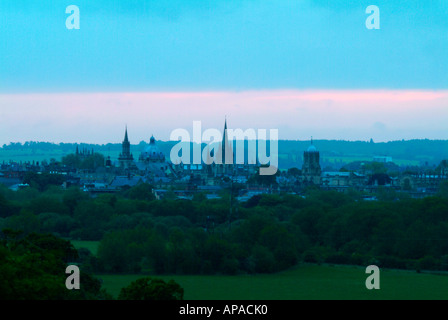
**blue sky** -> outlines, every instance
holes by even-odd
[[[0,0],[0,92],[14,92],[207,90],[287,89],[371,89],[378,88],[401,89],[446,89],[448,85],[448,1],[440,0],[373,1],[325,0],[212,0],[182,0],[132,1],[80,0],[62,1]],[[65,25],[65,9],[70,3],[80,7],[81,30],[66,30]],[[376,4],[381,11],[381,30],[366,30],[366,6]]]
[[[36,141],[105,143],[121,141],[124,127],[128,125],[132,143],[147,140],[153,134],[159,139],[168,140],[171,131],[179,127],[190,128],[193,121],[203,121],[204,126],[221,129],[226,114],[230,128],[278,128],[280,139],[333,139],[385,141],[407,139],[448,139],[448,0],[442,0],[201,0],[121,0],[0,0],[0,144],[16,141]],[[369,30],[365,27],[366,9],[371,4],[380,8],[380,30]],[[77,5],[80,11],[80,30],[66,29],[66,6]]]

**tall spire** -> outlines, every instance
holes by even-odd
[[[226,116],[225,117],[225,122],[224,129],[224,133],[225,133],[227,129]]]
[[[233,153],[231,144],[229,142],[227,129],[227,125],[226,116],[225,118],[225,122],[223,135],[222,146],[222,152],[221,150],[222,156],[222,160],[224,164],[232,164],[233,162]]]
[[[228,141],[227,131],[227,127],[226,118],[225,116],[225,121],[223,133],[222,145],[223,155],[225,155],[225,147]]]
[[[125,142],[129,142],[128,137],[127,129],[127,125],[126,124],[125,131],[125,136],[124,140]]]
[[[122,143],[122,152],[119,157],[119,160],[132,160],[132,155],[130,152],[130,143],[128,137],[127,129],[127,125],[126,124],[125,131],[125,135],[124,140]]]

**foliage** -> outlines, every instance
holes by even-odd
[[[446,255],[448,251],[448,200],[442,187],[439,196],[420,199],[407,198],[384,187],[380,187],[377,195],[378,201],[364,201],[359,193],[354,191],[345,193],[308,188],[303,196],[287,194],[268,194],[255,196],[245,203],[234,202],[231,211],[229,198],[209,200],[199,196],[194,200],[153,200],[150,185],[141,185],[121,193],[100,195],[93,199],[77,189],[60,190],[51,188],[41,191],[35,189],[23,190],[13,193],[0,188],[0,225],[7,228],[22,229],[24,237],[33,232],[47,232],[72,239],[100,241],[97,257],[85,257],[87,265],[96,272],[119,273],[181,274],[229,274],[274,272],[287,269],[303,262],[357,264],[377,261],[378,265],[412,269],[425,268],[448,270]]]
[[[275,174],[271,175],[261,175],[260,172],[260,168],[267,168],[270,165],[261,165],[259,169],[257,167],[257,172],[250,177],[248,181],[250,183],[255,183],[259,185],[266,186],[278,185],[277,184],[276,178],[280,175],[280,170],[277,170]]]
[[[0,217],[8,217],[18,213],[20,211],[20,207],[7,200],[1,193],[0,195]]]
[[[81,169],[93,171],[100,167],[104,167],[105,163],[105,157],[100,153],[94,153],[84,157],[76,154],[68,154],[62,158],[62,164],[68,167]]]
[[[125,191],[124,196],[128,197],[130,199],[135,200],[139,200],[150,201],[155,200],[155,197],[152,191],[153,187],[150,185],[146,183],[140,183],[133,187],[132,187]]]
[[[173,279],[167,282],[163,281],[165,280],[148,277],[144,277],[146,278],[141,278],[134,281],[128,286],[122,289],[118,297],[119,300],[183,300],[184,292],[183,288],[177,283]]]
[[[9,229],[4,229],[1,234],[0,247],[0,300],[56,300],[89,299],[102,299],[111,297],[102,289],[99,280],[87,273],[81,272],[82,285],[79,290],[68,290],[65,286],[66,276],[65,271],[67,264],[75,262],[78,258],[78,253],[69,242],[48,234],[38,234],[34,233],[24,236],[22,232]]]
[[[40,191],[45,191],[48,187],[52,185],[61,186],[64,181],[64,177],[60,174],[44,173],[38,173],[30,171],[28,171],[25,176],[23,180],[23,183],[29,184],[30,186],[34,187]]]

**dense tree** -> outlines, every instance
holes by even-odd
[[[9,217],[5,222],[4,228],[5,227],[10,229],[14,229],[22,231],[25,235],[34,232],[41,232],[41,224],[37,216],[26,209],[22,209],[19,214],[14,215]]]
[[[441,197],[448,199],[448,181],[443,181],[440,185],[440,186],[438,194]]]
[[[20,207],[9,201],[1,194],[0,195],[0,217],[8,217],[18,213],[20,211]]]
[[[68,215],[61,215],[56,213],[50,212],[41,213],[38,217],[40,228],[42,232],[53,233],[57,234],[63,237],[69,237],[70,233],[76,226],[76,220]]]
[[[101,195],[93,198],[76,189],[65,190],[49,187],[42,191],[31,188],[14,192],[0,188],[0,226],[23,230],[23,237],[33,232],[49,232],[55,235],[74,239],[91,240],[101,240],[97,258],[84,258],[96,272],[165,274],[169,273],[190,274],[272,272],[289,268],[302,261],[359,264],[376,261],[383,266],[406,268],[415,268],[419,265],[426,267],[448,269],[448,260],[445,256],[448,251],[448,198],[441,195],[420,199],[412,199],[383,187],[378,188],[378,201],[363,201],[359,193],[354,192],[346,194],[310,188],[301,196],[286,194],[269,194],[255,196],[246,203],[230,202],[229,194],[222,199],[168,200],[156,200],[146,197],[149,186],[136,188],[134,196],[127,192]]]
[[[29,185],[34,187],[40,191],[44,191],[45,190],[50,186],[52,185],[61,186],[62,184],[65,180],[64,176],[60,174],[42,173],[35,173],[37,172],[28,171],[25,176],[23,180],[23,183],[29,184]]]
[[[68,208],[70,214],[73,215],[75,209],[80,202],[84,200],[88,200],[88,194],[80,190],[80,188],[74,187],[73,187],[66,190],[63,196],[63,201],[64,205]]]
[[[88,170],[93,171],[101,167],[104,167],[105,163],[105,159],[103,155],[99,153],[94,153],[87,156],[82,156],[75,154],[69,154],[63,157],[61,161],[63,165],[68,167]]]
[[[166,282],[164,280],[155,278],[148,277],[144,277],[136,280],[132,282],[128,287],[122,288],[118,297],[119,300],[183,300],[184,293],[184,289],[177,283],[173,279]]]
[[[277,183],[276,179],[280,174],[280,170],[278,170],[275,174],[271,175],[261,175],[258,168],[256,173],[249,178],[249,183],[255,183],[259,185],[266,186],[268,187],[273,185],[277,185]],[[260,167],[268,167],[268,165],[263,165]]]
[[[287,175],[293,176],[295,177],[299,177],[301,174],[301,170],[295,167],[294,167],[287,169]]]
[[[135,186],[130,188],[124,192],[124,195],[134,200],[141,200],[150,201],[155,200],[155,197],[152,191],[152,189],[153,189],[151,185],[146,183],[140,183]]]
[[[79,299],[103,299],[111,297],[101,288],[99,280],[86,273],[81,273],[82,284],[80,290],[68,290],[65,286],[66,277],[65,270],[68,263],[76,260],[78,256],[70,242],[47,234],[37,234],[33,233],[25,236],[20,232],[4,229],[0,235],[0,300],[56,300]]]
[[[35,214],[39,214],[43,212],[51,212],[61,214],[69,214],[69,210],[61,200],[53,197],[45,196],[40,196],[34,199],[33,199],[27,204],[26,209]]]
[[[106,202],[100,201],[83,201],[79,203],[74,212],[74,217],[79,225],[78,229],[73,231],[73,237],[80,238],[87,240],[100,240],[103,235],[105,226],[112,216],[114,211],[110,204]]]

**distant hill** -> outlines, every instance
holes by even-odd
[[[424,139],[420,140],[408,140],[384,142],[377,143],[361,141],[325,140],[314,140],[313,144],[320,153],[322,168],[331,167],[338,169],[345,164],[356,161],[372,161],[374,156],[387,156],[392,157],[393,162],[401,166],[416,166],[420,165],[435,166],[439,164],[441,160],[448,159],[448,140],[433,140]],[[12,160],[17,161],[38,161],[54,159],[59,160],[65,155],[75,152],[77,144],[71,143],[25,142],[27,143],[11,143],[0,148],[0,162]],[[303,152],[310,146],[310,141],[279,140],[279,165],[282,170],[292,167],[301,167]],[[79,150],[85,148],[97,152],[116,160],[121,150],[121,143],[111,143],[102,145],[78,143]],[[177,143],[172,141],[156,141],[159,148],[168,158],[171,148]],[[136,159],[147,144],[144,140],[139,143],[131,145],[131,151]]]
[[[356,161],[372,161],[374,156],[390,156],[396,164],[404,166],[421,165],[427,165],[431,166],[439,164],[441,160],[448,158],[448,140],[408,140],[384,142],[377,143],[362,141],[321,140],[315,140],[313,143],[320,152],[321,160],[321,166],[332,165],[339,167],[344,163]],[[301,159],[303,152],[310,146],[310,141],[279,141],[279,154],[298,154],[299,159],[295,161],[301,164]],[[286,161],[283,166],[288,167],[292,162]]]

